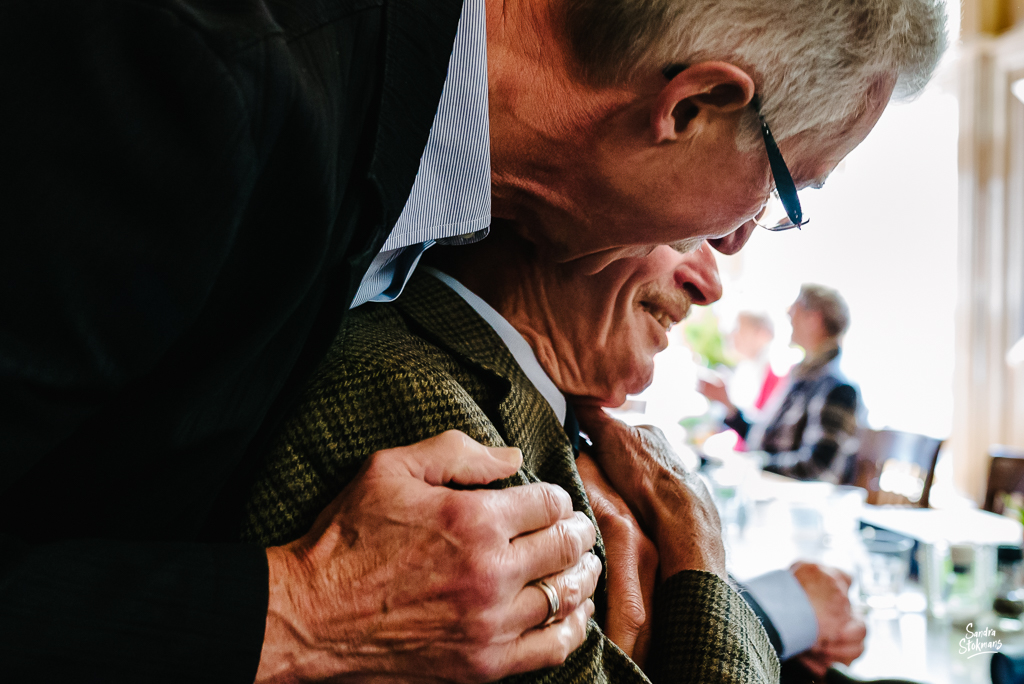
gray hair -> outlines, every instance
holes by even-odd
[[[753,76],[762,105],[761,110],[778,140],[852,120],[863,111],[869,90],[884,76],[897,75],[894,97],[906,99],[918,94],[930,78],[947,44],[944,0],[565,0],[566,30],[584,79],[597,86],[623,83],[643,71],[712,60],[727,61],[747,70]],[[751,113],[739,141],[742,149],[757,141],[757,119]]]
[[[850,314],[848,306],[844,299],[836,290],[821,285],[811,284],[803,284],[796,301],[805,308],[820,314],[825,330],[830,337],[835,338],[845,333],[850,324]]]

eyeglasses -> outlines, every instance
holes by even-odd
[[[775,188],[761,213],[756,218],[758,225],[766,230],[777,232],[801,227],[809,222],[803,215],[798,193],[791,174],[766,121],[760,110],[760,98],[755,94],[750,102],[758,116],[763,140],[775,184]]]
[[[775,186],[763,209],[755,218],[758,225],[767,230],[776,232],[799,228],[809,222],[803,215],[798,193],[791,174],[767,123],[760,110],[761,106],[760,97],[755,94],[750,103],[757,114],[766,151]],[[685,69],[687,65],[673,65],[663,69],[663,74],[669,81]]]

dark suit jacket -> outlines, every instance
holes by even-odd
[[[262,549],[217,543],[236,535],[247,466],[325,353],[370,260],[391,230],[408,196],[437,106],[460,11],[458,0],[5,0],[0,3],[0,199],[0,662],[11,681],[252,681],[260,652],[267,599],[266,561]]]
[[[432,276],[417,273],[395,305],[363,307],[348,320],[258,476],[248,508],[245,536],[262,544],[289,542],[306,532],[325,505],[349,482],[368,455],[381,449],[414,443],[449,429],[459,429],[485,445],[520,447],[525,464],[507,486],[536,481],[556,482],[570,494],[577,509],[594,518],[577,471],[570,441],[545,399],[536,391],[494,330],[455,293]],[[772,682],[778,680],[778,660],[764,631],[740,595],[714,574],[688,571],[673,576],[657,590],[654,637],[651,648],[650,679],[659,682]],[[558,669],[511,678],[519,682],[647,682],[647,677],[591,622],[586,642]],[[604,560],[604,544],[599,541],[595,552]]]

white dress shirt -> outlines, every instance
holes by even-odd
[[[478,296],[452,277],[431,267],[423,269],[447,285],[461,297],[491,326],[503,341],[517,363],[534,386],[548,402],[560,424],[564,425],[567,405],[565,398],[538,361],[534,352],[524,337],[499,313]]]

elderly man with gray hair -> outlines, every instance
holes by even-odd
[[[562,662],[585,638],[586,604],[566,593],[557,598],[566,617],[540,629],[529,619],[552,601],[533,581],[551,575],[553,587],[586,586],[599,571],[585,554],[596,534],[550,487],[537,484],[485,494],[449,485],[479,485],[515,473],[519,456],[463,441],[410,445],[377,460],[392,465],[358,491],[409,525],[370,527],[350,490],[329,505],[315,555],[237,543],[245,487],[352,305],[396,298],[426,248],[478,240],[488,231],[515,230],[546,258],[596,272],[618,258],[708,238],[720,252],[738,251],[758,223],[773,231],[804,223],[797,190],[818,184],[867,135],[893,94],[910,95],[928,79],[944,47],[944,4],[938,0],[270,0],[3,0],[0,4],[0,60],[6,77],[0,124],[8,132],[1,161],[5,218],[0,234],[0,655],[10,676],[23,681],[285,681],[386,676],[480,681]],[[390,614],[388,631],[369,628],[388,601],[388,584],[371,581],[429,565],[438,585],[459,588],[439,595],[417,584],[432,619]],[[313,626],[332,626],[327,644],[308,641]],[[777,188],[783,213],[765,208]]]
[[[724,422],[747,441],[748,448],[768,452],[765,470],[805,480],[814,479],[840,483],[852,482],[859,402],[857,389],[839,370],[841,338],[851,323],[848,306],[837,290],[814,284],[805,284],[789,310],[792,327],[792,343],[805,350],[805,358],[791,370],[786,384],[764,408],[764,414],[755,423],[734,406],[723,386],[702,381],[699,388],[708,398],[722,402],[729,411]]]

